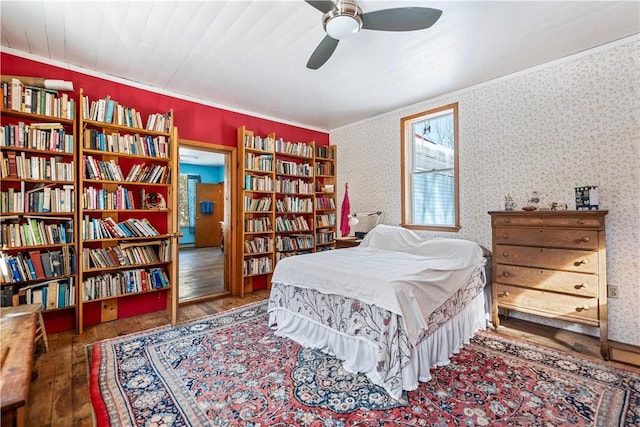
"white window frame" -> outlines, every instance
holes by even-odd
[[[458,156],[459,152],[458,135],[458,103],[453,103],[401,118],[401,176],[402,226],[410,229],[457,232],[460,228],[459,213],[459,177]],[[453,197],[454,205],[453,222],[441,224],[433,223],[420,223],[414,220],[414,205],[415,197],[412,184],[413,178],[416,174],[425,173],[425,171],[418,171],[414,166],[416,141],[415,132],[413,132],[414,124],[438,117],[448,114],[453,114]],[[436,168],[427,173],[437,172]]]

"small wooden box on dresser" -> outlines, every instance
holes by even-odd
[[[490,211],[492,225],[493,275],[493,327],[499,327],[499,310],[504,310],[506,315],[511,310],[577,323],[599,328],[601,355],[608,360],[609,354],[607,334],[607,304],[605,218],[606,210],[587,211]]]

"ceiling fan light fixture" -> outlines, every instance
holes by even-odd
[[[341,40],[349,38],[358,33],[362,27],[363,22],[361,9],[353,2],[349,1],[336,2],[336,8],[324,15],[323,22],[324,29],[329,36],[336,40]]]

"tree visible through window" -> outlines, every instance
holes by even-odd
[[[458,191],[457,104],[452,104],[401,119],[402,165],[402,225],[411,228],[458,230],[459,226]]]

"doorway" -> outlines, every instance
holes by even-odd
[[[178,258],[178,287],[179,303],[191,303],[227,295],[230,289],[231,256],[224,249],[225,234],[231,219],[231,205],[230,200],[232,184],[232,152],[236,148],[180,139],[179,146],[179,179],[178,202],[180,232]]]

